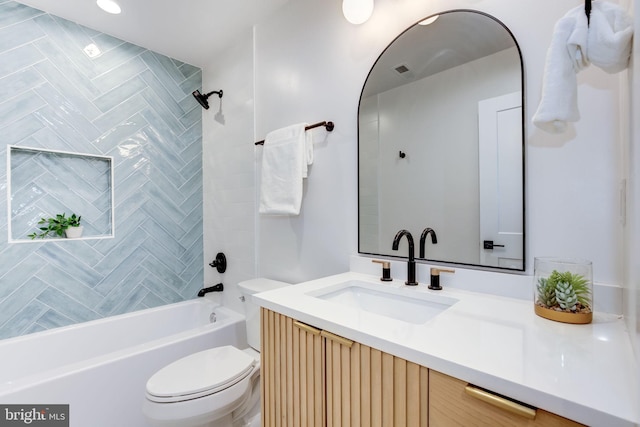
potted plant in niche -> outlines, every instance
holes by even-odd
[[[55,217],[43,218],[38,222],[40,231],[27,235],[32,239],[41,238],[43,239],[50,236],[60,238],[64,237],[71,238],[77,238],[82,236],[83,228],[80,224],[81,216],[76,216],[75,213],[68,217],[67,218],[65,213],[57,214]]]
[[[591,262],[586,260],[553,258],[535,258],[534,267],[534,294],[535,314],[548,319],[566,323],[583,324],[591,322],[593,314],[592,289],[592,269]]]

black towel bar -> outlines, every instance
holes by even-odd
[[[323,121],[313,124],[309,125],[305,127],[305,131],[322,126],[324,126],[328,132],[329,132],[333,131],[334,127],[335,127],[333,122],[331,121]],[[255,143],[255,145],[263,145],[265,141],[263,140]]]

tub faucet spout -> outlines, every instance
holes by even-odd
[[[398,232],[394,238],[392,246],[392,250],[398,250],[399,243],[402,237],[406,236],[408,243],[408,255],[407,270],[408,268],[406,285],[413,286],[418,285],[418,282],[416,280],[416,269],[415,258],[414,241],[412,236],[410,232],[403,229]]]
[[[199,291],[197,295],[199,297],[204,297],[204,295],[210,292],[222,292],[224,288],[222,283],[220,283],[213,286],[204,288]]]

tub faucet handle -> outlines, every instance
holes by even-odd
[[[226,257],[223,252],[219,252],[216,256],[216,258],[210,263],[208,264],[213,268],[217,268],[215,269],[219,272],[217,273],[223,273],[225,272],[227,267],[227,262]]]

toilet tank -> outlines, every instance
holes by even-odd
[[[248,345],[260,352],[260,307],[252,302],[252,295],[258,293],[291,285],[289,283],[263,278],[258,278],[240,282],[238,286],[244,298],[244,302],[246,321],[246,329]]]

